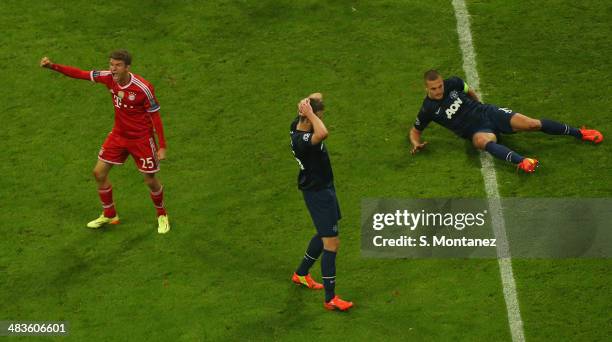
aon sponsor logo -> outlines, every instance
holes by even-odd
[[[460,98],[456,98],[456,99],[453,103],[445,112],[448,119],[451,119],[452,117],[457,111],[460,107],[463,102],[462,101]]]

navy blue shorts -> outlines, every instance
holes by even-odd
[[[336,195],[335,188],[331,187],[315,191],[302,190],[305,202],[318,233],[322,237],[333,237],[338,236],[338,222],[341,218],[340,209]]]
[[[480,115],[480,122],[475,127],[470,135],[470,139],[474,133],[481,132],[487,132],[497,134],[503,133],[504,134],[510,134],[515,133],[511,126],[510,121],[515,112],[507,108],[500,108],[496,106],[488,104],[483,105],[484,109]]]

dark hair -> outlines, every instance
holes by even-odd
[[[434,69],[430,69],[424,73],[424,81],[432,81],[437,80],[440,76],[439,72],[438,71]]]
[[[112,52],[111,51],[110,58],[112,59],[119,60],[123,61],[126,65],[131,65],[131,62],[132,58],[130,53],[126,50],[120,49],[121,50],[116,50]]]
[[[322,100],[314,98],[309,98],[309,101],[311,106],[314,113],[316,113],[320,112],[324,110],[324,104]]]

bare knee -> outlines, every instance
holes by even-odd
[[[529,119],[527,123],[527,130],[532,131],[537,131],[541,129],[541,121],[539,120],[533,119]]]
[[[481,133],[479,134],[475,134],[473,138],[472,139],[473,144],[477,149],[484,150],[487,144],[492,141],[495,142],[496,138],[494,134],[490,133]]]
[[[154,185],[155,184],[155,180],[154,178],[146,177],[144,179],[145,184],[150,187]]]
[[[520,113],[516,113],[511,119],[510,123],[512,127],[515,131],[537,131],[541,129],[541,120],[534,119]]]
[[[159,190],[161,187],[161,185],[158,180],[154,175],[155,174],[145,174],[144,179],[145,184],[149,187],[151,191],[159,191]]]
[[[325,237],[321,239],[323,239],[324,249],[333,252],[337,252],[339,247],[340,241],[339,243],[339,239],[336,235],[336,237]]]
[[[112,186],[108,180],[108,175],[112,167],[112,165],[108,163],[103,162],[100,160],[98,160],[92,172],[92,174],[95,179],[97,183],[99,188],[106,188]]]
[[[108,174],[102,170],[100,170],[96,168],[94,168],[93,173],[92,171],[93,176],[98,184],[102,184],[106,182]]]

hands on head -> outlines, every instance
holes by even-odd
[[[310,100],[309,98],[305,98],[300,101],[298,105],[298,111],[300,116],[304,116],[308,117],[310,115],[314,115],[312,108],[310,104]]]

